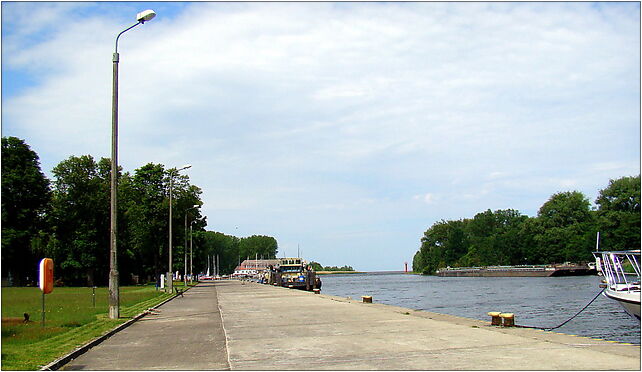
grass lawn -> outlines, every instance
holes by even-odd
[[[154,306],[172,296],[162,291],[158,291],[152,286],[141,286],[120,287],[120,319],[114,320],[108,318],[108,288],[104,287],[96,288],[95,307],[92,298],[92,288],[84,287],[56,287],[53,292],[45,296],[45,327],[41,327],[42,292],[36,287],[5,287],[1,289],[2,303],[2,337],[1,366],[2,370],[36,370],[95,338],[100,336],[150,307]],[[24,323],[23,313],[30,314],[30,322]],[[175,282],[174,286],[183,287],[183,282]]]

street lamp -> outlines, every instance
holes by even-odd
[[[192,283],[193,279],[193,232],[192,228],[194,223],[198,221],[194,220],[190,223],[190,284]]]
[[[169,200],[169,258],[167,278],[166,277],[167,283],[166,289],[170,294],[173,290],[172,253],[172,201],[173,179],[176,174],[181,171],[187,169],[191,167],[191,165],[186,165],[178,169],[170,169],[169,172],[170,177]]]
[[[184,245],[184,276],[183,274],[184,280],[184,285],[187,286],[187,228],[188,212],[192,209],[199,207],[199,205],[194,205],[192,206],[186,210],[185,215],[185,224]],[[191,222],[190,224],[190,231],[191,229]]]
[[[117,161],[118,143],[118,65],[119,61],[118,46],[118,41],[121,35],[140,24],[141,24],[154,18],[156,14],[153,10],[147,10],[137,14],[136,18],[137,23],[124,30],[118,34],[115,43],[115,51],[113,55],[113,84],[112,107],[112,133],[111,156],[111,182],[110,191],[111,195],[110,210],[110,261],[109,284],[109,318],[114,319],[119,318],[119,282],[117,266],[117,171],[118,165]]]

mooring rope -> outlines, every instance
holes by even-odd
[[[516,327],[527,328],[537,329],[549,331],[554,330],[563,326],[575,318],[593,303],[605,289],[604,287],[602,290],[598,292],[594,298],[585,306],[578,312],[573,316],[559,325],[551,328],[552,327],[544,327],[528,326],[516,325]]]

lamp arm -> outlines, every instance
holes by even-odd
[[[120,32],[117,36],[115,43],[115,53],[117,54],[118,43],[120,36],[126,32],[142,23],[143,22],[137,22],[137,23]]]

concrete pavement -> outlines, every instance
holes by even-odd
[[[221,281],[211,284],[202,284],[161,307],[160,315],[150,315],[114,336],[67,365],[65,369],[149,370],[154,369],[191,370],[429,370],[640,370],[640,347],[529,329],[492,327],[486,322],[378,304],[364,304],[360,301],[239,281]]]
[[[229,370],[229,366],[220,314],[218,308],[215,284],[200,284],[186,292],[183,297],[177,297],[122,331],[116,334],[63,367],[62,370]]]
[[[365,304],[360,301],[250,283],[220,282],[217,288],[221,312],[226,333],[230,363],[233,370],[600,370],[608,369],[625,370],[640,370],[640,347],[529,329],[492,327],[487,322],[378,304]]]

